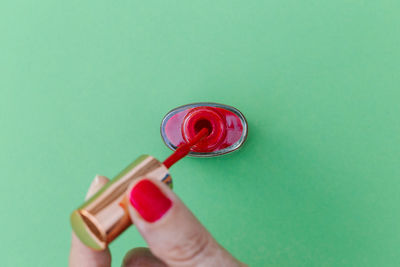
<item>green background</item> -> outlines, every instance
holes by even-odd
[[[1,266],[65,266],[68,258],[70,239],[69,213],[80,204],[91,181],[97,173],[112,177],[139,155],[145,152],[163,160],[170,153],[160,138],[159,125],[165,113],[176,106],[192,102],[211,101],[232,105],[244,113],[249,123],[249,135],[246,145],[237,153],[213,159],[185,159],[171,169],[176,191],[222,245],[240,259],[254,266],[400,266],[400,136],[400,2],[396,0],[369,1],[346,0],[192,1],[55,1],[1,0],[0,5],[0,137],[1,220],[0,257]],[[133,226],[111,245],[114,266],[119,266],[124,253],[132,247],[145,244]]]

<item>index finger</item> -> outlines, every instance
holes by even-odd
[[[204,227],[170,188],[161,182],[144,178],[136,180],[128,191],[126,197],[129,214],[132,220],[148,244],[152,253],[170,266],[244,266],[222,247],[216,241]]]

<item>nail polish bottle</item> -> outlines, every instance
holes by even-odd
[[[161,125],[161,136],[168,147],[175,151],[169,158],[162,162],[149,155],[143,155],[139,157],[110,181],[98,192],[79,207],[71,213],[71,223],[73,230],[79,239],[87,246],[95,250],[102,250],[132,224],[123,200],[130,184],[136,179],[143,176],[163,182],[172,188],[172,180],[168,168],[180,159],[187,155],[195,157],[211,157],[229,153],[236,150],[242,146],[247,136],[247,123],[245,117],[235,108],[221,104],[211,103],[194,103],[171,110],[164,118]]]

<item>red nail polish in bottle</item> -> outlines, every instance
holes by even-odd
[[[191,149],[188,155],[196,157],[210,157],[224,154],[232,152],[241,147],[246,139],[248,130],[246,119],[240,111],[230,106],[214,103],[195,103],[182,106],[172,110],[163,118],[161,126],[161,134],[163,139],[167,146],[173,150],[185,143],[191,142],[201,129],[206,128],[208,131],[208,135],[195,145]]]

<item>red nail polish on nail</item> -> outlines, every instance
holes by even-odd
[[[171,200],[165,196],[159,188],[153,183],[149,180],[145,179],[137,183],[133,188],[130,194],[130,202],[142,217],[142,218],[148,222],[154,222],[161,218],[170,208],[172,204]]]

